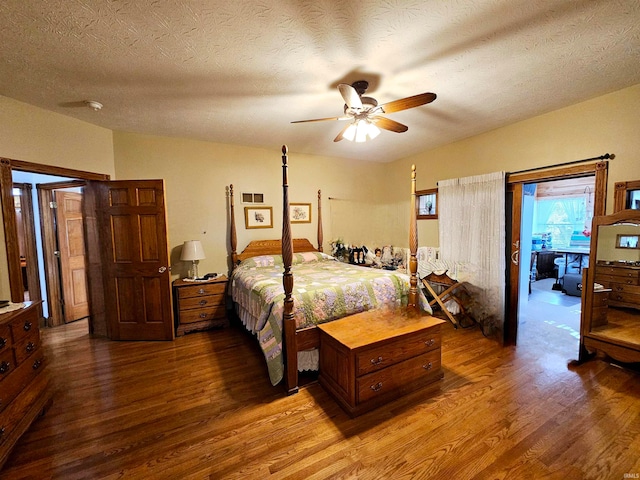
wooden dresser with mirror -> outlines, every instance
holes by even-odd
[[[640,209],[624,209],[611,215],[593,217],[593,224],[589,267],[583,274],[583,298],[581,324],[579,361],[584,361],[601,352],[618,361],[628,363],[640,363]]]

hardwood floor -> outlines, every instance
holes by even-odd
[[[116,342],[89,338],[85,321],[45,330],[43,338],[57,390],[50,410],[35,422],[16,447],[0,475],[0,479],[42,478],[68,479],[200,479],[315,479],[338,478],[379,479],[448,479],[493,478],[623,479],[625,474],[640,475],[640,375],[634,371],[616,367],[600,359],[577,366],[567,366],[571,357],[559,355],[545,339],[514,348],[501,348],[474,328],[454,330],[449,323],[443,326],[443,361],[445,377],[435,390],[421,390],[352,420],[318,384],[311,384],[296,395],[285,396],[282,387],[271,387],[256,343],[236,327],[190,334],[170,342]]]

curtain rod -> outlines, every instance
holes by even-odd
[[[519,174],[524,173],[541,170],[558,167],[570,165],[590,161],[597,160],[614,159],[616,155],[607,153],[606,154],[596,157],[577,160],[546,166],[536,167],[528,169],[521,170],[513,172],[507,172],[507,175]]]

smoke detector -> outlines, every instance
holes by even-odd
[[[86,100],[84,103],[90,108],[94,110],[94,111],[98,111],[102,109],[103,105],[99,102],[92,100]]]

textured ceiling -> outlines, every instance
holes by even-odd
[[[640,83],[640,2],[636,0],[367,0],[299,1],[291,0],[235,1],[136,0],[3,0],[0,4],[0,94],[111,129],[270,148],[277,152],[282,144],[289,144],[290,151],[384,162],[400,158],[616,90]],[[406,133],[383,132],[377,139],[363,144],[332,141],[345,124],[338,122],[290,124],[294,120],[342,115],[343,102],[336,85],[362,79],[371,82],[367,94],[382,103],[425,92],[438,94],[434,103],[387,116],[410,127]],[[97,113],[82,105],[89,98],[105,104]]]

